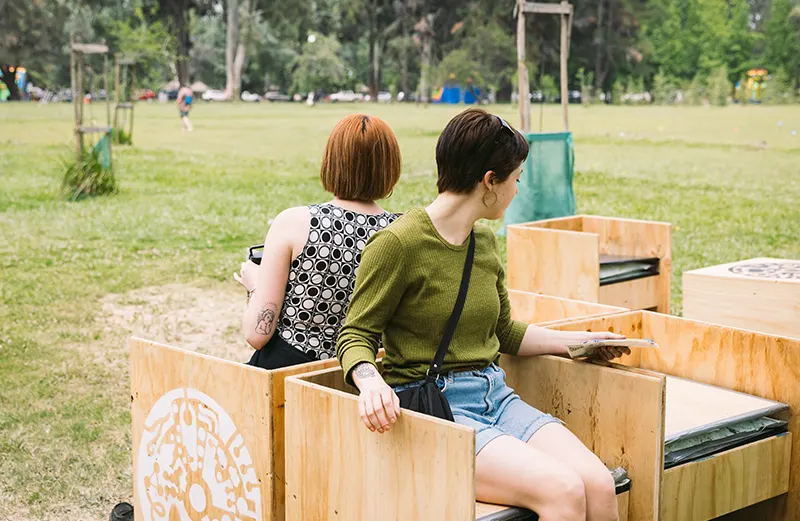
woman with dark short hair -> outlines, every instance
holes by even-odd
[[[476,496],[481,501],[525,507],[537,512],[543,521],[610,521],[618,519],[614,482],[608,469],[557,419],[523,402],[505,383],[505,372],[496,364],[500,353],[519,356],[567,355],[567,345],[594,339],[622,339],[618,334],[554,331],[512,320],[499,247],[492,230],[476,221],[501,217],[515,195],[523,163],[529,152],[525,138],[499,117],[478,109],[470,109],[454,117],[442,132],[436,147],[438,197],[428,207],[412,209],[393,225],[375,234],[366,246],[346,321],[339,334],[337,350],[347,381],[358,386],[361,420],[372,431],[387,432],[400,414],[398,393],[422,385],[455,303],[470,242],[475,241],[471,275],[464,305],[436,382],[448,401],[455,421],[476,430]],[[629,352],[626,347],[602,349],[602,357],[609,360]],[[381,339],[385,350],[382,375],[376,369],[375,358]],[[556,255],[560,252],[537,252],[541,255]]]
[[[377,117],[358,114],[346,117],[336,125],[328,139],[320,170],[321,185],[335,197],[327,203],[286,209],[275,218],[266,236],[263,256],[259,266],[250,262],[242,264],[242,274],[235,276],[248,292],[248,305],[244,313],[243,332],[248,343],[255,349],[250,365],[271,369],[335,357],[335,341],[349,303],[362,250],[371,236],[395,220],[397,215],[384,211],[375,201],[390,195],[401,174],[401,155],[395,136],[387,124]]]

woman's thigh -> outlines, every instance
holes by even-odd
[[[505,435],[493,439],[478,454],[476,460],[476,494],[479,501],[525,507],[541,513],[556,498],[565,498],[565,494],[571,494],[577,498],[583,497],[584,493],[580,477],[569,467],[552,455],[557,453],[540,449],[510,436]]]

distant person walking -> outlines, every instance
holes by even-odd
[[[180,116],[183,122],[184,129],[190,132],[194,130],[188,116],[193,102],[193,91],[186,85],[181,85],[180,89],[179,89],[176,102],[179,108]]]

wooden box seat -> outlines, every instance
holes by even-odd
[[[786,432],[741,445],[693,462],[667,469],[658,464],[659,519],[669,521],[697,521],[710,519],[727,514],[726,520],[755,520],[786,521],[800,519],[800,421],[797,411],[800,405],[800,340],[700,322],[643,311],[627,313],[551,326],[555,329],[572,330],[613,331],[632,337],[653,339],[660,345],[660,349],[639,349],[606,369],[637,374],[662,375],[665,385],[664,429],[659,437],[663,443],[679,434],[696,431],[726,422],[731,418],[746,418],[760,412],[786,421]],[[597,435],[588,418],[568,419],[567,423],[584,441]],[[546,398],[545,388],[541,406],[556,415],[575,409],[565,397],[557,401]],[[530,381],[535,381],[526,362],[517,366],[516,379],[524,372]],[[636,491],[642,469],[635,465],[629,471]],[[565,364],[600,367],[600,365],[563,360]],[[613,461],[625,461],[627,454],[610,454]],[[632,499],[631,519],[641,519],[635,513]]]
[[[508,287],[514,289],[634,309],[650,309],[669,314],[671,266],[671,232],[669,223],[579,215],[508,226],[507,232]]]
[[[756,258],[727,264],[707,267],[684,272],[682,277],[683,291],[683,315],[687,318],[779,335],[800,338],[800,260],[765,258]]]

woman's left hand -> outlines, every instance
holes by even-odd
[[[631,353],[630,348],[623,346],[605,346],[599,348],[593,356],[602,360],[610,361]],[[624,340],[626,336],[607,332],[594,333],[596,332],[586,332],[583,341],[596,340]]]
[[[259,267],[258,265],[249,260],[241,264],[241,272],[233,274],[234,279],[241,284],[248,293],[253,291],[256,285],[257,271]]]

